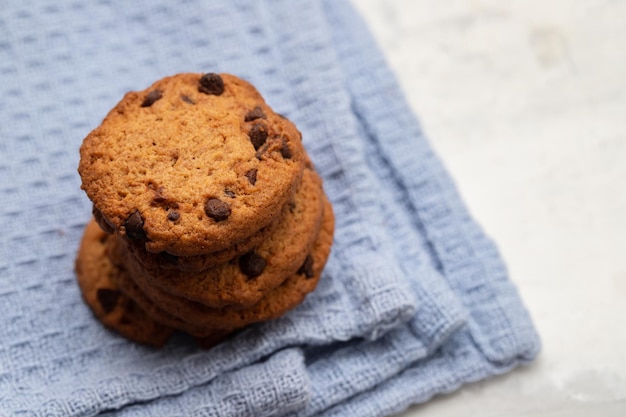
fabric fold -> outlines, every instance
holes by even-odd
[[[198,386],[190,389],[177,396],[166,396],[147,403],[130,405],[120,410],[104,413],[103,416],[137,417],[166,415],[173,417],[212,416],[226,417],[247,415],[251,416],[268,417],[302,408],[310,399],[310,385],[309,376],[304,365],[304,358],[300,349],[287,349],[276,353],[268,359],[233,372],[221,375],[208,384]]]

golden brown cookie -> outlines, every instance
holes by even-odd
[[[120,290],[116,283],[120,274],[126,274],[123,270],[112,264],[106,255],[105,247],[112,236],[108,235],[99,228],[96,222],[92,221],[87,225],[76,262],[77,279],[85,301],[90,307],[97,318],[107,327],[132,341],[157,347],[162,347],[176,330],[169,325],[154,320],[130,298]],[[221,342],[232,333],[233,329],[216,329],[209,331],[203,331],[201,337],[196,337],[196,341],[200,347],[207,349]],[[176,329],[184,331],[186,326]]]
[[[323,193],[321,180],[317,173],[310,168],[305,168],[301,185],[297,191],[287,213],[271,235],[252,251],[238,257],[229,262],[208,270],[192,273],[160,268],[145,268],[126,248],[123,239],[115,239],[112,243],[111,258],[117,265],[123,265],[137,282],[142,282],[146,292],[158,289],[164,292],[198,302],[212,308],[222,308],[228,306],[243,308],[255,304],[270,290],[278,286],[288,277],[295,273],[303,263],[318,234],[324,209],[324,204],[329,205]]]
[[[108,114],[101,125],[86,137],[80,150],[79,172],[82,180],[82,187],[93,202],[101,224],[105,230],[117,232],[125,238],[144,243],[147,251],[157,253],[165,251],[175,256],[195,256],[223,250],[246,239],[271,223],[292,196],[300,181],[305,160],[300,134],[292,123],[273,112],[253,86],[247,82],[228,74],[195,74],[187,73],[164,78],[143,91],[128,93]]]
[[[273,232],[289,210],[289,203],[284,206],[280,215],[275,217],[269,225],[240,242],[237,242],[225,249],[204,255],[186,256],[179,256],[173,255],[165,251],[158,253],[149,252],[145,248],[144,242],[125,240],[124,245],[134,256],[137,261],[146,269],[153,269],[157,268],[175,270],[189,272],[197,272],[216,267],[229,261],[238,256],[248,252],[257,247]]]
[[[270,291],[257,303],[249,308],[241,309],[224,308],[220,309],[213,309],[192,301],[165,293],[150,293],[156,295],[154,299],[149,298],[144,288],[140,288],[128,273],[114,274],[120,289],[140,305],[153,319],[184,331],[198,338],[204,337],[222,329],[225,333],[244,327],[250,324],[277,318],[298,305],[316,287],[330,252],[334,228],[334,218],[331,206],[326,205],[321,229],[310,254],[297,272],[288,278],[278,287]]]
[[[84,299],[98,319],[107,327],[119,333],[123,336],[133,341],[158,347],[164,345],[172,334],[174,330],[153,320],[121,291],[110,277],[118,272],[118,268],[113,266],[105,255],[105,244],[108,237],[94,222],[90,222],[86,228],[76,261],[76,270],[77,278]]]

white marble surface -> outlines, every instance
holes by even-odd
[[[377,38],[432,143],[454,177],[473,215],[497,242],[543,340],[543,350],[538,360],[531,366],[491,380],[467,386],[454,394],[439,397],[426,404],[409,409],[403,416],[543,416],[554,417],[601,416],[626,416],[626,1],[592,0],[406,0],[354,0]]]

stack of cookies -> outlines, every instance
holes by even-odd
[[[291,122],[271,109],[252,85],[232,75],[210,74],[181,74],[160,80],[144,91],[128,93],[109,113],[101,125],[88,135],[81,146],[79,171],[83,188],[93,203],[93,219],[86,229],[76,263],[77,278],[85,300],[103,323],[131,340],[157,346],[164,344],[176,329],[190,334],[204,346],[211,346],[233,332],[253,323],[276,318],[299,304],[316,286],[330,251],[334,226],[332,208],[323,191],[321,179],[315,171],[303,147],[300,134]]]

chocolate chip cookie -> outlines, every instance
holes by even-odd
[[[102,231],[95,222],[91,222],[87,227],[81,244],[76,262],[76,270],[77,278],[84,299],[98,319],[107,327],[133,341],[158,347],[165,344],[174,331],[173,329],[149,318],[143,310],[137,306],[135,302],[122,293],[112,279],[112,276],[119,273],[119,269],[111,264],[105,253],[105,246],[109,235]]]
[[[247,82],[229,74],[200,74],[186,73],[164,78],[143,91],[128,93],[108,114],[100,126],[88,135],[81,146],[79,170],[83,188],[94,204],[99,223],[107,232],[114,232],[126,239],[144,244],[147,251],[155,253],[164,252],[176,256],[196,256],[223,250],[249,237],[269,225],[291,199],[300,182],[305,160],[300,134],[292,123],[273,112],[253,86]]]
[[[325,206],[323,223],[312,249],[296,272],[285,280],[281,285],[270,291],[254,305],[244,309],[234,308],[213,309],[201,304],[163,292],[148,291],[154,298],[149,297],[146,287],[140,287],[128,273],[115,274],[120,289],[140,305],[155,320],[185,331],[199,338],[221,331],[230,332],[250,324],[276,318],[297,306],[316,287],[330,252],[333,237],[334,219],[331,206],[327,202]]]
[[[147,251],[143,241],[138,241],[124,240],[125,246],[134,256],[137,261],[146,269],[153,269],[157,268],[182,271],[187,272],[197,272],[216,267],[229,261],[238,256],[248,252],[261,244],[267,237],[273,233],[278,224],[289,210],[289,203],[283,207],[281,214],[273,219],[271,223],[249,237],[240,242],[236,242],[227,248],[219,251],[203,255],[187,256],[179,256],[173,255],[165,251],[159,253],[155,253]]]
[[[329,205],[324,195],[320,177],[310,166],[304,170],[302,182],[288,208],[287,212],[272,234],[265,239],[258,247],[224,264],[208,270],[192,273],[169,269],[155,268],[147,268],[139,262],[127,248],[124,240],[118,239],[112,241],[111,257],[117,264],[126,266],[130,275],[138,282],[142,282],[145,291],[154,291],[158,289],[169,294],[198,302],[212,308],[222,308],[228,306],[239,308],[251,306],[260,300],[266,292],[279,285],[302,265],[316,238],[320,227],[325,204]]]

